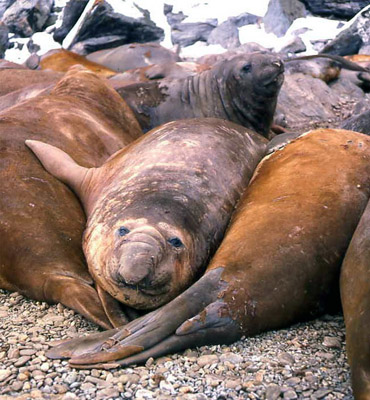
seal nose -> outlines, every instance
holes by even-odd
[[[129,285],[138,285],[154,272],[156,266],[161,258],[161,253],[149,244],[143,243],[132,243],[131,245],[127,244],[121,255],[119,262],[119,267],[117,272],[116,279],[118,282],[122,282]]]

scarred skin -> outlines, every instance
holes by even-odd
[[[266,330],[281,328],[298,321],[311,318],[323,312],[331,301],[340,301],[335,295],[338,284],[341,263],[370,195],[370,137],[351,131],[323,129],[309,132],[265,158],[259,165],[233,216],[225,237],[202,278],[170,303],[122,328],[67,342],[50,350],[48,355],[53,358],[70,358],[71,365],[80,368],[102,367],[108,368],[145,362],[149,358],[195,346],[218,343],[229,343],[244,335],[253,335]],[[356,399],[369,399],[368,373],[369,369],[368,358],[356,357],[360,353],[369,354],[368,333],[369,329],[368,250],[368,211],[360,224],[347,255],[342,278],[342,295],[349,340],[349,352]],[[360,315],[364,306],[365,310],[364,319]],[[357,266],[357,259],[366,261]],[[353,281],[348,280],[349,268]]]
[[[142,128],[146,131],[167,122],[180,119],[192,118],[213,117],[229,120],[255,131],[267,137],[269,133],[278,95],[283,79],[283,65],[280,59],[273,55],[258,53],[252,53],[235,56],[231,59],[223,60],[210,69],[184,79],[163,79],[159,81],[137,83],[135,84],[116,89],[123,99],[125,99],[134,112]]]
[[[204,270],[210,256],[214,253],[222,238],[232,212],[243,190],[248,183],[257,164],[264,154],[267,141],[259,135],[235,124],[217,119],[192,119],[169,123],[151,132],[116,154],[101,167],[89,170],[73,165],[68,157],[65,162],[59,150],[42,143],[27,141],[47,170],[70,185],[79,196],[89,217],[84,237],[83,246],[89,269],[95,281],[115,298],[127,305],[137,309],[154,309],[170,301],[189,286]]]
[[[106,328],[112,326],[106,315],[85,263],[81,246],[81,238],[85,223],[85,217],[81,206],[74,194],[64,185],[45,171],[37,159],[24,144],[25,138],[45,140],[69,152],[84,166],[91,167],[101,164],[112,154],[141,135],[141,130],[129,109],[115,92],[93,73],[76,68],[68,73],[48,95],[40,96],[4,111],[0,117],[0,233],[1,240],[0,253],[0,287],[12,291],[17,291],[30,298],[50,302],[59,302],[75,310],[94,322]]]
[[[370,201],[353,236],[345,257],[341,271],[340,283],[341,295],[343,309],[346,327],[346,346],[349,362],[351,367],[353,388],[356,399],[361,400],[370,400],[370,394],[370,287]]]

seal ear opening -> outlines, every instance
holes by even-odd
[[[40,161],[46,170],[55,177],[71,187],[76,194],[81,198],[82,185],[85,177],[89,169],[80,166],[65,152],[51,145],[35,140],[26,140],[25,144],[30,148]]]

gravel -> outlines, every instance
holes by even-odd
[[[188,350],[181,354],[170,355],[156,360],[149,359],[145,366],[111,370],[76,370],[69,367],[66,361],[48,359],[45,355],[49,341],[63,339],[99,330],[80,316],[59,304],[54,306],[26,299],[18,294],[0,290],[0,315],[2,328],[0,335],[0,400],[13,399],[60,399],[64,400],[87,399],[169,399],[199,400],[216,399],[220,400],[233,399],[352,399],[349,372],[345,351],[343,320],[341,316],[325,316],[312,322],[299,324],[287,329],[267,333],[251,338],[243,339],[230,346],[211,346]]]

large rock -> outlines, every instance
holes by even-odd
[[[10,31],[23,37],[29,37],[35,32],[41,31],[50,15],[54,0],[17,0],[6,10],[3,16],[3,21],[8,27]]]
[[[104,0],[94,3],[94,6],[86,15],[74,38],[68,47],[68,49],[83,55],[102,49],[111,48],[121,44],[154,42],[161,40],[164,36],[164,31],[155,25],[150,19],[147,11],[143,10],[140,18],[133,18],[114,12],[112,7]]]
[[[173,44],[178,44],[183,47],[190,46],[198,41],[202,41],[207,42],[208,38],[210,34],[217,25],[217,20],[210,20],[206,22],[192,23],[180,23],[172,25],[171,34],[171,39]]]
[[[237,27],[241,27],[246,25],[255,24],[259,21],[259,17],[255,15],[246,12],[244,13],[234,17],[230,17],[229,20],[231,20]]]
[[[178,13],[173,13],[173,5],[164,4],[164,14],[166,17],[168,23],[171,27],[176,24],[181,23],[187,16],[181,11]]]
[[[14,0],[0,0],[0,20],[3,16],[3,15],[7,9],[8,8],[16,1]]]
[[[295,19],[306,16],[306,10],[304,5],[300,1],[296,0],[270,0],[267,12],[263,19],[264,24],[266,32],[271,32],[280,37],[284,36],[290,26]]]
[[[5,54],[5,52],[7,49],[9,45],[9,42],[8,37],[9,31],[6,25],[2,22],[0,22],[0,58],[4,58]]]
[[[208,44],[219,44],[226,49],[230,49],[235,48],[240,46],[239,33],[238,28],[232,20],[228,18],[228,20],[224,22],[212,30],[207,40]]]
[[[53,37],[56,42],[62,43],[62,42],[69,32],[73,27],[81,15],[89,0],[70,0],[63,9],[62,24],[60,27],[55,30]]]
[[[358,53],[361,48],[365,48],[370,45],[370,5],[368,5],[355,16],[347,29],[340,32],[338,36],[326,45],[320,53],[331,54],[344,56]]]
[[[369,4],[369,0],[354,0],[350,1],[346,0],[300,0],[306,5],[307,9],[311,11],[312,14],[325,17],[329,16],[334,17],[341,19],[349,19],[356,15],[361,9],[365,7]]]

